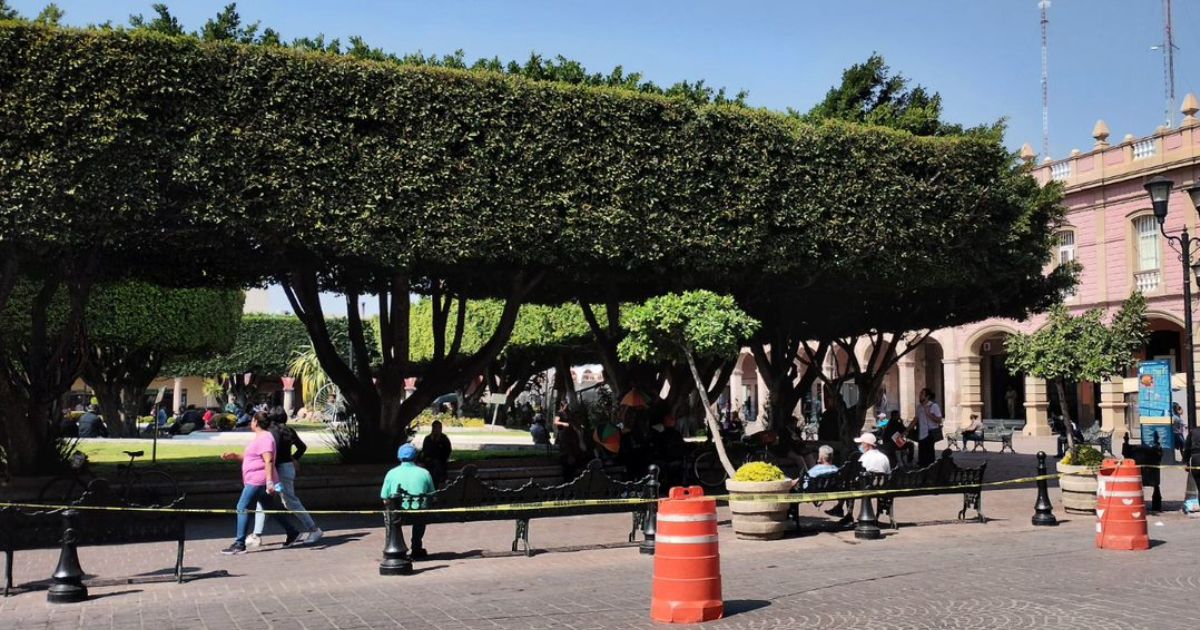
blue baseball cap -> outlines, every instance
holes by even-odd
[[[411,444],[403,444],[398,450],[397,456],[400,462],[415,461],[417,454],[417,449]]]

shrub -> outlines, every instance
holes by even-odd
[[[1091,447],[1079,445],[1066,454],[1060,462],[1065,465],[1070,465],[1094,467],[1100,466],[1104,459],[1102,453],[1096,449]]]
[[[230,431],[236,426],[236,416],[229,414],[223,414],[217,417],[217,428],[221,431]]]
[[[734,476],[735,481],[763,482],[776,481],[780,481],[787,478],[781,469],[775,465],[764,462],[750,462],[741,466],[736,472]]]
[[[430,425],[435,421],[441,421],[444,427],[481,428],[487,424],[483,418],[473,417],[459,417],[451,414],[435,413],[424,411],[416,418],[412,426],[426,426]]]

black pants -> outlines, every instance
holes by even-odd
[[[415,524],[411,526],[411,549],[416,550],[423,549],[423,539],[426,529],[426,524],[421,523],[419,524]]]
[[[936,441],[932,435],[924,439],[918,441],[918,458],[917,467],[925,467],[935,462],[935,451]]]

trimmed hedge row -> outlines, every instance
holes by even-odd
[[[451,279],[453,287],[480,296],[503,294],[505,276],[523,267],[553,270],[536,299],[646,295],[686,287],[729,289],[759,275],[782,282],[819,276],[828,287],[865,279],[881,287],[917,277],[934,284],[971,252],[1010,242],[1014,232],[1045,247],[1047,209],[1016,185],[1011,156],[994,137],[924,138],[889,130],[838,123],[811,125],[775,113],[728,106],[695,107],[680,101],[617,89],[570,86],[484,72],[401,66],[267,47],[206,43],[142,32],[72,31],[5,22],[0,28],[0,221],[13,221],[18,236],[38,239],[85,209],[101,208],[122,226],[155,226],[167,254],[145,270],[131,248],[113,247],[112,264],[201,281],[255,282],[297,266],[316,265],[329,287],[368,288],[391,270]],[[862,253],[888,251],[887,265]]]

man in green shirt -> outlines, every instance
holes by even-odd
[[[400,465],[390,470],[385,476],[380,495],[385,504],[391,499],[399,495],[402,489],[407,495],[425,495],[435,492],[435,487],[430,473],[416,464],[417,450],[412,444],[405,444],[397,451]],[[428,553],[423,547],[423,538],[426,528],[426,524],[413,524],[411,557],[416,560],[427,557]],[[400,509],[422,509],[425,505],[425,500],[421,498],[411,498],[400,501]]]

